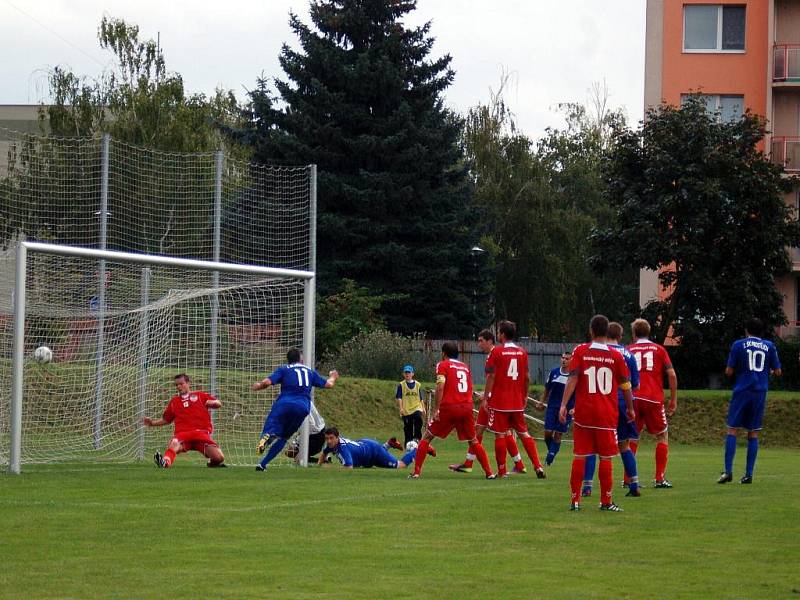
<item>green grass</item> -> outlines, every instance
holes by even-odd
[[[421,481],[407,481],[404,472],[380,470],[299,469],[280,467],[259,475],[249,468],[209,470],[196,458],[180,457],[174,469],[160,472],[149,464],[92,466],[77,464],[26,467],[22,476],[0,475],[0,598],[315,598],[324,597],[353,598],[534,598],[770,598],[795,597],[800,585],[796,482],[800,479],[796,451],[778,448],[762,449],[753,486],[714,484],[722,458],[722,447],[672,446],[668,474],[676,488],[668,490],[645,489],[642,499],[615,498],[626,510],[621,514],[600,513],[590,501],[580,514],[567,512],[570,447],[566,445],[544,482],[530,475],[487,483],[477,472],[466,476],[447,472],[446,465],[463,457],[463,446],[451,439],[439,446],[440,456],[427,461]],[[653,446],[645,443],[640,451],[643,480],[652,477]],[[740,446],[736,464],[737,481],[746,451]]]

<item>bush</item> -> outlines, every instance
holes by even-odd
[[[407,337],[380,329],[358,334],[343,344],[337,352],[326,357],[324,361],[324,370],[335,367],[344,375],[351,377],[359,377],[400,381],[402,377],[402,367],[406,364],[412,364],[415,369],[415,379],[422,381],[433,381],[435,365],[439,354],[432,350],[417,350],[412,346],[423,336]]]

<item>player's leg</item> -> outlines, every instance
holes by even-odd
[[[523,411],[516,411],[508,413],[509,422],[512,429],[516,431],[522,442],[523,446],[533,465],[538,478],[542,479],[546,477],[542,464],[540,460],[536,446],[535,441],[529,433],[525,421]]]
[[[288,405],[284,402],[278,400],[271,408],[265,419],[260,438],[256,448],[257,453],[261,454],[277,439],[276,435],[282,428],[282,423],[288,410]]]
[[[413,425],[413,439],[419,442],[422,438],[422,434],[424,421],[422,411],[417,411],[412,415],[413,419],[412,423]]]
[[[478,441],[482,444],[484,434],[488,425],[488,415],[486,410],[484,407],[480,407],[475,420],[476,434]],[[448,465],[450,469],[457,472],[463,472],[467,473],[471,472],[476,457],[468,450],[464,462],[459,464]]]
[[[426,460],[430,443],[435,436],[431,431],[432,428],[436,429],[437,420],[434,420],[424,434],[416,450],[416,454],[414,460],[414,474],[417,478],[420,474],[425,460]],[[406,462],[402,459],[401,459],[401,464]]]
[[[265,426],[266,433],[269,437],[269,449],[256,468],[257,471],[263,471],[270,462],[281,453],[287,442],[302,425],[308,414],[308,408],[300,403],[286,402],[279,407],[277,403],[270,413],[270,417],[275,413],[275,417],[270,421],[269,426]]]
[[[597,462],[597,457],[594,453],[586,457],[581,492],[581,497],[589,497],[592,495],[593,483]]]
[[[618,443],[616,430],[597,429],[592,431],[593,436],[595,441],[594,448],[599,457],[598,476],[600,484],[601,498],[600,509],[615,512],[622,511],[613,501],[613,465],[612,458],[618,454]]]
[[[204,449],[203,454],[210,460],[207,464],[208,467],[220,467],[224,466],[224,455],[220,448],[215,444],[210,444],[206,443]]]
[[[514,466],[512,470],[513,473],[526,473],[526,469],[519,450],[514,434],[513,430],[509,430],[505,438],[507,451],[509,455],[514,463]]]
[[[759,447],[759,432],[762,426],[763,415],[765,406],[766,396],[766,392],[762,393],[755,393],[750,395],[746,417],[746,421],[748,432],[748,441],[745,476],[739,481],[745,485],[752,483],[754,469]]]
[[[672,484],[665,478],[665,473],[667,465],[669,448],[668,439],[668,426],[663,403],[655,405],[651,413],[653,421],[653,427],[652,431],[658,431],[657,436],[657,442],[655,452],[655,488],[671,488]]]
[[[404,434],[404,441],[403,443],[404,449],[408,444],[413,438],[414,428],[413,422],[412,415],[404,415],[402,418],[403,422]]]
[[[620,456],[624,467],[625,477],[629,490],[626,496],[637,497],[642,496],[639,490],[638,473],[638,469],[635,456],[630,448],[630,444],[628,439],[620,439],[619,446]]]
[[[158,467],[166,468],[170,468],[174,462],[176,455],[184,451],[182,443],[178,437],[173,437],[167,447],[162,457],[159,453],[156,453],[155,459]]]
[[[585,458],[594,452],[588,430],[576,425],[573,430],[573,459],[570,478],[571,502],[570,506],[571,510],[579,510],[581,499],[581,486],[585,470]]]

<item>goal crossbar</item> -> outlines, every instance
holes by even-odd
[[[21,451],[25,333],[27,258],[28,252],[95,259],[102,261],[142,264],[152,266],[175,267],[217,272],[258,275],[283,279],[298,279],[304,281],[304,319],[303,350],[306,357],[313,357],[314,345],[314,319],[315,273],[311,271],[201,260],[88,248],[46,243],[20,241],[17,246],[15,273],[12,362],[12,386],[11,401],[9,471],[18,475],[21,470]],[[307,460],[307,424],[303,425],[306,440],[301,436],[301,463],[304,467]]]

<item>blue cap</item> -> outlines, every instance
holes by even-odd
[[[404,366],[403,371],[405,373],[409,373],[407,372],[413,373],[414,371],[414,369],[412,365],[409,364]]]

